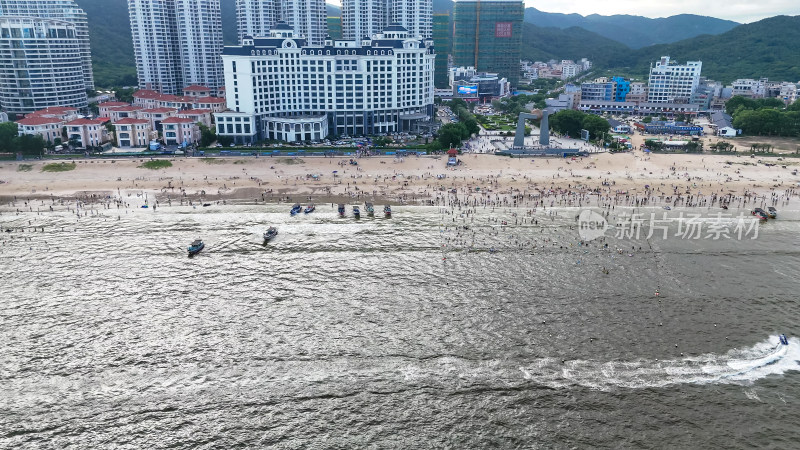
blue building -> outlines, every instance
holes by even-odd
[[[649,124],[645,124],[644,131],[649,134],[688,135],[702,135],[703,131],[702,127],[682,122],[669,122],[655,121]]]
[[[612,81],[614,85],[614,102],[625,102],[627,94],[630,92],[630,81],[625,79],[622,77],[613,77]]]

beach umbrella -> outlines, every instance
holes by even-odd
[[[333,173],[333,177],[335,178],[337,173],[339,172],[336,170],[334,170]]]

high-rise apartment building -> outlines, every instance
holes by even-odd
[[[363,39],[370,39],[372,35],[379,33],[392,24],[398,24],[408,30],[408,35],[412,37],[421,37],[425,39],[430,39],[433,33],[432,16],[432,0],[342,0],[341,8],[342,14],[342,26],[344,39],[359,41]]]
[[[296,35],[304,38],[313,45],[321,45],[327,34],[327,16],[325,0],[236,0],[237,27],[239,42],[241,43],[245,36],[258,37],[268,36],[270,31],[279,21],[283,21],[292,27]]]
[[[690,61],[683,65],[670,65],[670,56],[664,56],[650,70],[648,86],[648,102],[663,103],[689,103],[699,84],[702,65],[702,61]]]
[[[388,0],[388,5],[389,23],[395,23],[400,25],[407,29],[410,36],[420,36],[424,39],[430,39],[432,36],[432,0]]]
[[[370,39],[372,35],[379,33],[388,26],[389,22],[388,10],[389,4],[387,0],[342,0],[341,8],[342,16],[342,32],[344,40],[353,40],[359,42],[363,39]]]
[[[94,89],[94,85],[87,16],[74,0],[0,0],[0,16],[22,16],[37,17],[67,21],[75,25],[75,33],[80,45],[80,64],[83,69],[83,73],[85,89]]]
[[[271,28],[281,19],[281,9],[279,0],[236,0],[235,6],[236,11],[238,42],[241,43],[245,36],[257,37],[258,36],[266,36]]]
[[[453,58],[453,66],[471,66],[482,72],[492,72],[508,79],[512,86],[517,86],[519,75],[519,59],[524,9],[524,3],[519,0],[456,0],[454,7]]]
[[[322,45],[327,34],[327,19],[326,4],[324,0],[284,0],[283,4],[282,20],[292,27],[296,36],[303,37],[311,45]]]
[[[434,82],[436,88],[446,88],[449,86],[448,65],[449,56],[451,52],[452,34],[452,27],[450,19],[450,14],[437,14],[433,15],[433,37],[436,54]]]
[[[140,88],[157,90],[165,94],[179,95],[183,88],[190,85],[201,85],[206,86],[216,93],[219,88],[224,87],[221,54],[223,49],[220,5],[219,0],[128,0],[129,13]]]
[[[7,113],[28,113],[50,107],[67,107],[84,108],[88,106],[82,59],[83,42],[75,24],[66,21],[36,17],[5,16],[0,18],[0,105]]]

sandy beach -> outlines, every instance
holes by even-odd
[[[76,198],[118,196],[135,192],[158,200],[201,199],[211,201],[234,199],[265,201],[325,201],[334,198],[357,201],[371,200],[413,204],[429,204],[449,191],[498,198],[502,195],[560,192],[616,195],[689,196],[731,196],[783,194],[797,186],[800,178],[792,173],[800,164],[791,158],[781,161],[771,158],[763,162],[776,165],[768,166],[749,156],[667,154],[648,155],[638,151],[624,154],[597,153],[585,158],[512,158],[483,154],[465,154],[460,156],[462,164],[454,168],[446,168],[446,157],[427,156],[398,158],[386,157],[359,158],[357,167],[348,163],[349,158],[289,158],[285,157],[171,158],[172,167],[160,170],[139,168],[145,159],[75,160],[76,169],[65,172],[42,172],[42,166],[53,161],[3,162],[0,166],[0,195],[6,201],[13,198]],[[20,164],[30,164],[29,171],[20,171]]]

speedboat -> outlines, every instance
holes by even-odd
[[[385,215],[385,217],[391,217],[392,213],[392,211],[390,205],[385,205],[383,210]]]
[[[278,230],[274,227],[269,227],[267,231],[263,234],[264,242],[265,244],[275,237],[278,233]]]
[[[338,204],[338,212],[340,217],[344,217],[346,213],[345,205],[343,204]]]
[[[315,205],[312,203],[307,206],[304,211],[305,214],[308,214],[314,211],[315,211]]]
[[[201,239],[196,239],[198,240],[193,241],[189,247],[187,248],[189,256],[193,256],[195,255],[204,249],[204,244]]]
[[[302,208],[300,204],[295,204],[292,208],[290,212],[291,215],[293,216],[301,212]]]
[[[761,208],[756,208],[751,211],[751,214],[760,218],[760,220],[765,221],[769,218],[768,214]]]
[[[788,339],[786,335],[784,334],[780,334],[779,336],[780,344],[784,345],[788,345]]]
[[[368,216],[372,217],[373,215],[374,217],[374,207],[372,203],[368,202],[366,202],[365,205]]]
[[[767,208],[767,213],[769,217],[773,219],[777,218],[777,209],[771,206]]]
[[[353,211],[354,217],[358,219],[359,217],[360,219],[360,210],[358,206],[354,206],[352,207]]]

